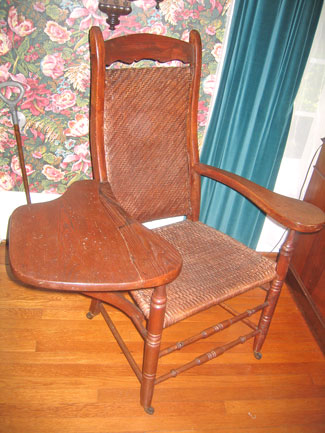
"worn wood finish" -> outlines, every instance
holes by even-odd
[[[106,65],[110,65],[115,62],[119,61],[128,64],[139,61],[143,59],[151,59],[162,63],[170,61],[171,58],[176,59],[185,63],[193,63],[193,58],[194,54],[192,45],[180,40],[176,40],[173,38],[165,37],[163,38],[159,35],[152,34],[149,41],[147,34],[133,34],[110,39],[105,42],[105,61]],[[96,37],[100,38],[101,35],[99,28],[94,28],[90,31],[96,32]]]
[[[103,37],[99,37],[100,29],[96,27],[89,35],[90,45],[90,57],[91,77],[99,77],[95,80],[91,79],[90,106],[90,136],[93,178],[102,182],[107,180],[104,145],[102,145],[104,141],[104,112],[103,108],[104,102],[104,93],[103,93],[105,78],[105,50]]]
[[[268,332],[275,309],[278,301],[285,278],[287,274],[289,264],[294,248],[294,243],[295,231],[290,230],[284,243],[281,248],[277,264],[277,277],[273,280],[270,288],[268,291],[266,298],[267,305],[262,312],[258,326],[260,332],[256,335],[254,343],[254,352],[258,359],[260,358],[260,351],[263,345]]]
[[[181,258],[175,249],[168,243],[130,217],[117,203],[108,184],[101,184],[96,181],[81,181],[73,184],[63,196],[51,202],[20,207],[12,215],[9,229],[10,249],[10,261],[13,273],[23,282],[40,288],[89,292],[122,290],[156,286],[170,281],[178,275],[181,267]]]
[[[111,97],[110,89],[105,88],[105,68],[118,61],[128,64],[138,61],[148,59],[164,62],[178,60],[190,66],[191,74],[191,85],[187,110],[182,107],[187,119],[184,125],[188,160],[185,165],[187,170],[188,165],[192,167],[199,161],[197,138],[197,114],[201,69],[201,44],[200,37],[197,31],[191,31],[189,43],[172,38],[151,34],[139,34],[110,39],[104,42],[100,28],[94,27],[90,30],[91,78],[90,142],[94,169],[94,178],[103,181],[108,180],[108,174],[114,170],[114,179],[110,180],[117,185],[125,182],[120,170],[116,170],[117,163],[110,165],[105,159],[105,132],[104,113],[105,109],[104,99],[107,94],[109,102]],[[186,212],[188,218],[198,221],[200,204],[200,176],[192,169],[188,174],[191,184],[187,192],[191,199],[191,206]],[[148,153],[147,158],[143,156],[144,161],[149,160],[151,151],[147,142],[138,149],[131,132],[138,126],[124,128],[130,116],[136,114],[129,107],[133,99],[131,96],[130,102],[123,111],[123,117],[119,114],[119,118],[124,119],[122,128],[129,133],[125,138],[126,144],[133,143],[135,149],[132,154],[136,156],[141,150]],[[156,171],[159,169],[162,174],[170,169],[170,164],[174,158],[172,154],[170,161],[162,162],[162,156],[152,175],[157,179]],[[148,111],[158,110],[155,117],[158,126],[165,122],[159,114],[159,105],[156,109],[152,104]],[[166,148],[166,140],[163,133],[158,142],[162,148]],[[156,219],[156,215],[147,214],[147,220]],[[174,108],[171,101],[168,107],[169,112],[173,113]],[[159,94],[162,84],[157,83],[158,87],[156,90]],[[143,122],[147,122],[153,117],[148,115]],[[173,117],[178,118],[177,111]],[[123,84],[120,91],[124,90]],[[184,144],[180,142],[178,147]]]
[[[31,202],[29,186],[25,163],[24,153],[22,143],[19,125],[14,123],[13,125],[14,129],[15,137],[16,139],[19,158],[20,165],[22,176],[24,188],[27,204],[31,204]]]
[[[286,242],[282,248],[277,265],[277,274],[268,292],[258,327],[247,321],[247,316],[243,317],[243,313],[235,313],[230,322],[221,322],[233,324],[242,319],[253,331],[211,351],[157,379],[157,383],[195,366],[200,365],[250,338],[255,337],[254,350],[256,358],[261,359],[260,351],[264,343],[288,268],[293,248],[294,230],[305,232],[313,232],[321,229],[324,223],[324,215],[322,211],[299,201],[283,197],[238,176],[199,163],[196,132],[198,95],[201,60],[201,47],[199,35],[195,31],[190,33],[190,44],[157,35],[129,35],[104,42],[100,30],[93,27],[90,38],[92,61],[94,65],[92,76],[94,95],[94,107],[91,116],[91,128],[100,127],[100,140],[95,136],[91,144],[95,149],[94,155],[101,155],[95,162],[99,178],[108,178],[122,203],[142,218],[144,214],[148,219],[162,216],[173,215],[172,207],[168,207],[168,201],[159,204],[159,211],[157,206],[147,213],[146,205],[137,197],[135,203],[140,200],[140,214],[125,198],[129,192],[119,188],[119,183],[123,185],[124,160],[134,147],[137,153],[143,155],[138,159],[146,162],[150,155],[152,143],[144,143],[137,149],[132,133],[124,138],[120,137],[121,143],[114,137],[110,140],[105,140],[104,135],[110,136],[116,132],[106,128],[102,134],[103,125],[98,125],[98,118],[102,119],[103,112],[112,112],[112,116],[104,117],[111,126],[117,117],[116,127],[124,129],[124,123],[120,121],[121,111],[126,119],[132,116],[130,130],[135,123],[133,110],[129,111],[128,104],[119,106],[116,113],[111,105],[118,104],[125,88],[125,100],[131,102],[132,86],[136,76],[131,70],[127,81],[128,72],[123,72],[125,87],[119,75],[117,85],[121,92],[115,90],[115,79],[104,79],[105,68],[117,61],[128,64],[145,59],[163,62],[178,60],[190,65],[194,73],[189,102],[189,120],[186,124],[187,131],[186,135],[190,183],[191,212],[185,211],[187,217],[196,221],[199,217],[200,191],[200,175],[208,176],[233,188],[252,201],[270,216],[291,229]],[[141,403],[149,413],[152,412],[151,404],[154,388],[158,357],[166,354],[166,350],[159,352],[159,348],[163,326],[162,309],[157,307],[156,292],[159,288],[154,291],[150,309],[148,333],[145,338],[145,350],[141,391]],[[170,168],[165,160],[160,159],[159,178],[169,172]],[[145,175],[146,185],[141,185],[141,178],[135,182],[141,190],[147,187],[150,177]],[[157,167],[153,161],[152,179],[157,179],[156,175]],[[159,83],[154,82],[151,92],[159,91]],[[180,117],[180,113],[170,104],[171,113],[175,109],[175,118]],[[105,157],[102,152],[104,147],[106,155],[106,173],[102,159]],[[163,133],[153,141],[166,139]],[[148,208],[154,200],[154,196],[150,199],[148,194]],[[161,122],[158,112],[156,116],[157,127]],[[137,92],[133,98],[142,98],[141,92]],[[165,299],[162,295],[161,305],[165,305]],[[145,115],[145,121],[149,121],[150,115]],[[183,348],[182,344],[176,344],[176,348]],[[179,181],[180,188],[183,192],[183,184]],[[123,350],[128,358],[128,350]],[[161,79],[164,86],[170,82],[165,82]],[[117,168],[112,165],[116,160]],[[108,97],[105,103],[105,91]],[[138,89],[138,81],[134,86]],[[158,187],[154,183],[151,188]],[[147,86],[145,92],[149,93]],[[147,165],[142,170],[147,170]],[[99,52],[102,58],[98,58]]]
[[[141,384],[140,402],[148,413],[153,414],[152,400],[156,384],[212,360],[231,350],[239,352],[243,343],[255,337],[253,349],[258,360],[265,340],[287,271],[293,248],[295,230],[310,232],[320,230],[325,221],[325,215],[313,206],[280,196],[237,176],[199,163],[196,132],[198,95],[201,60],[201,48],[199,34],[192,30],[189,43],[155,35],[134,35],[113,39],[104,43],[100,30],[94,27],[90,33],[92,71],[90,135],[95,180],[75,183],[63,197],[50,203],[22,207],[13,213],[10,229],[10,261],[14,274],[24,282],[41,288],[60,289],[83,292],[92,299],[88,319],[101,313]],[[201,174],[226,184],[251,200],[265,212],[291,229],[283,246],[276,266],[253,251],[197,221],[199,214]],[[177,328],[180,321],[224,301],[231,305],[222,304],[216,325],[205,326],[201,337],[209,336],[213,345],[191,360],[188,344],[193,339],[199,347],[205,346],[195,334],[193,338],[179,337],[175,341],[186,340],[186,344],[175,345],[182,351],[177,362],[171,339],[161,351],[162,330],[173,324]],[[105,73],[106,66],[117,60],[127,63],[146,58],[161,61],[181,60],[189,65],[175,69],[186,85],[175,83],[172,68],[159,68],[158,72],[134,72],[131,68],[118,73],[118,86],[113,78],[115,72]],[[124,341],[122,333],[115,326],[104,304],[111,304],[131,318],[145,345],[142,368],[138,345],[133,349]],[[144,228],[130,213],[138,218],[173,215],[179,209],[184,209],[189,220],[157,231],[160,236]],[[151,83],[156,85],[154,96],[170,85],[172,100],[162,97],[152,117]],[[245,306],[245,299],[255,300],[246,293],[259,288],[263,299]],[[133,296],[139,306],[133,306],[122,291],[148,288],[136,292]],[[134,190],[125,187],[126,181],[149,193],[140,199]],[[248,318],[260,310],[261,316],[258,326]],[[133,90],[142,103],[133,110],[129,107],[135,99]],[[159,365],[175,364],[164,373],[158,373]],[[151,132],[143,142],[143,125]],[[183,252],[184,272],[180,274],[182,261],[178,251]],[[109,125],[104,127],[103,120],[110,120],[106,113],[112,113]],[[234,403],[230,411],[236,413],[240,406]],[[166,329],[163,336],[168,339],[173,333]],[[157,148],[159,156],[154,162],[152,156]],[[177,182],[171,173],[171,166],[175,169]],[[184,207],[178,207],[184,193]],[[157,194],[157,185],[162,185],[163,190]],[[159,118],[160,111],[165,112],[164,119]],[[119,128],[109,128],[115,121]],[[148,322],[145,330],[143,322],[145,316]],[[241,307],[237,302],[238,297],[243,300]],[[145,89],[145,95],[141,95],[140,87]],[[166,361],[166,352],[172,352]]]
[[[265,347],[264,357],[258,362],[252,355],[252,341],[237,347],[200,368],[195,368],[174,379],[160,384],[155,391],[155,414],[149,417],[138,404],[139,384],[102,319],[96,316],[91,322],[84,317],[90,302],[86,297],[65,292],[40,291],[25,287],[9,278],[5,266],[4,244],[0,248],[0,380],[1,384],[0,403],[0,433],[9,433],[220,433],[320,433],[325,431],[324,399],[325,395],[325,360],[286,287],[282,292]],[[193,331],[197,326],[208,329],[217,313],[217,307],[196,316],[177,326],[167,329],[164,335],[163,347]],[[110,315],[139,362],[142,340],[127,317],[107,306]],[[210,339],[203,339],[195,345],[190,346],[182,352],[163,358],[160,370],[161,374],[178,366],[180,361],[196,357],[210,350]],[[250,292],[240,299],[240,304],[258,303],[264,300],[255,292]],[[220,333],[211,338],[214,344],[225,337]],[[235,338],[236,333],[229,328],[230,338]]]
[[[167,301],[166,288],[165,286],[160,286],[155,289],[152,296],[150,317],[148,321],[148,333],[145,341],[144,350],[143,364],[142,379],[140,395],[140,401],[146,412],[153,415],[154,410],[151,405],[154,391],[159,356],[166,305]]]
[[[283,225],[298,232],[309,233],[317,232],[323,228],[324,224],[324,212],[316,206],[305,202],[275,193],[242,177],[224,170],[220,169],[200,163],[195,166],[195,170],[202,175],[208,177],[224,184],[232,188],[249,199],[257,206],[268,215]]]

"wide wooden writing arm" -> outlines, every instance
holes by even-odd
[[[177,251],[172,245],[128,215],[116,200],[108,183],[100,183],[94,180],[74,182],[61,197],[49,202],[22,206],[16,209],[11,216],[9,232],[9,256],[12,272],[21,281],[32,286],[49,289],[92,292],[129,290],[159,286],[168,283],[178,276],[182,265],[182,259]]]
[[[201,175],[208,177],[228,186],[243,195],[269,216],[288,228],[301,232],[310,233],[321,230],[325,222],[325,213],[317,207],[309,203],[281,195],[271,191],[259,185],[240,176],[215,167],[200,163],[194,166],[195,171]]]

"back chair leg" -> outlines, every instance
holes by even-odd
[[[160,286],[155,289],[152,296],[150,310],[150,315],[148,323],[148,331],[144,347],[144,355],[143,362],[142,379],[140,395],[140,401],[145,410],[149,414],[153,414],[154,410],[151,404],[153,396],[160,349],[167,299],[165,286]]]
[[[254,350],[254,354],[257,359],[261,359],[262,356],[260,352],[265,341],[272,318],[284,281],[286,277],[292,255],[294,248],[294,242],[295,232],[294,230],[290,230],[285,241],[282,246],[277,263],[277,272],[278,278],[275,279],[272,284],[266,299],[268,305],[264,309],[261,315],[258,327],[260,332],[255,338],[253,349]]]

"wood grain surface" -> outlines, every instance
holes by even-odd
[[[108,183],[101,184],[97,181],[80,181],[73,184],[64,195],[57,199],[46,203],[22,206],[15,210],[11,218],[9,231],[10,247],[10,261],[14,274],[24,283],[43,288],[74,291],[129,290],[136,288],[152,287],[172,281],[180,272],[182,260],[177,251],[167,242],[129,216],[117,203]]]
[[[139,405],[139,384],[102,319],[98,316],[89,322],[85,317],[90,300],[79,294],[36,290],[24,287],[8,277],[9,268],[6,264],[5,249],[3,243],[0,248],[0,327],[1,331],[0,360],[0,433],[139,433],[321,433],[325,431],[325,360],[285,286],[265,344],[264,357],[259,362],[253,356],[251,342],[238,346],[210,363],[157,386],[154,398],[155,414],[149,417]],[[140,362],[142,344],[136,330],[126,317],[112,309],[111,315],[135,357]],[[165,331],[163,346],[181,336],[196,324],[201,328],[215,321],[214,308]],[[203,340],[196,346],[191,346],[180,353],[162,359],[162,368],[167,370],[209,348],[209,341]],[[258,296],[252,291],[241,299],[242,305],[249,304],[250,298]],[[217,341],[220,335],[212,337]]]

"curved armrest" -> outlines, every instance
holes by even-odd
[[[273,192],[255,183],[235,174],[205,164],[199,163],[194,166],[195,171],[200,174],[222,183],[232,188],[247,198],[269,216],[288,228],[301,232],[310,233],[321,230],[325,222],[325,213],[317,207],[309,203],[299,200],[287,197]]]

